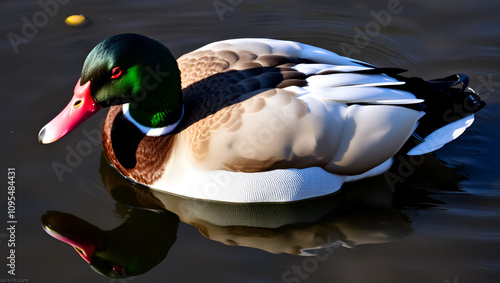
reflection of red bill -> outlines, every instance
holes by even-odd
[[[103,107],[100,104],[96,103],[91,96],[90,87],[91,82],[89,81],[83,85],[80,85],[80,80],[79,78],[74,90],[74,96],[66,107],[51,121],[44,127],[43,127],[39,133],[39,139],[40,143],[45,144],[51,143],[59,139],[76,128],[84,121],[97,112]]]
[[[71,238],[62,236],[62,235],[44,226],[44,230],[51,236],[74,247],[74,248],[86,262],[91,263],[91,259],[94,253],[96,248],[95,244],[80,242]]]
[[[41,220],[43,229],[51,236],[74,247],[74,248],[86,262],[91,263],[92,257],[97,249],[100,247],[99,241],[99,236],[100,230],[96,227],[72,215],[53,211],[50,211],[43,216]]]

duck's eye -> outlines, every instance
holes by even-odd
[[[124,73],[122,68],[120,67],[116,67],[112,69],[111,74],[112,74],[111,79],[116,79],[122,76],[123,74]]]

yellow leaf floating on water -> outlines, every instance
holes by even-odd
[[[72,15],[70,16],[65,19],[65,23],[70,26],[75,26],[77,27],[84,26],[88,21],[86,17],[80,14],[81,15]]]

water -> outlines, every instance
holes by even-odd
[[[6,204],[0,205],[4,229],[0,230],[1,279],[11,278],[26,279],[32,282],[384,282],[494,282],[500,274],[500,232],[499,123],[500,78],[498,69],[500,37],[497,1],[352,1],[339,5],[324,0],[308,1],[154,1],[129,2],[119,1],[61,1],[45,9],[36,1],[9,1],[0,2],[0,78],[2,103],[1,152],[5,172],[8,167],[16,167],[15,215],[16,275],[7,274],[6,259],[9,255]],[[114,200],[108,190],[124,204],[137,204],[136,194],[141,196],[142,189],[122,183],[122,189],[105,188],[106,181],[115,178],[101,163],[102,146],[83,134],[100,129],[105,112],[97,114],[70,135],[55,144],[44,146],[37,143],[38,130],[62,109],[70,98],[86,55],[94,45],[111,35],[126,32],[141,33],[163,42],[177,57],[207,43],[222,39],[244,37],[264,37],[293,40],[318,46],[381,66],[407,68],[410,74],[432,79],[459,72],[468,74],[473,88],[479,91],[488,104],[478,115],[473,127],[458,140],[422,160],[409,160],[402,164],[405,180],[395,179],[389,174],[347,187],[339,195],[292,205],[232,206],[201,202],[164,196],[161,204],[142,200],[142,204],[157,208],[162,205],[174,213],[163,215],[170,220],[156,220]],[[111,230],[139,214],[139,223],[149,223],[157,232],[174,233],[177,238],[162,261],[145,274],[119,281],[98,275],[67,245],[50,237],[41,227],[40,219],[48,210],[72,214],[104,230]],[[81,29],[64,26],[65,16],[81,13],[91,18],[91,24]],[[170,245],[172,234],[163,242],[154,242],[152,236],[139,240],[150,253]],[[311,248],[322,244],[327,246],[312,257],[293,255],[303,248]],[[13,48],[8,33],[18,34]],[[27,21],[37,24],[31,30],[25,26]],[[6,183],[2,193],[6,198],[8,190]],[[393,194],[388,183],[393,183],[396,190]],[[135,193],[117,195],[116,191],[131,192]],[[54,171],[55,165],[68,171]],[[397,166],[391,173],[399,173]]]

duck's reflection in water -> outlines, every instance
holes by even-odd
[[[168,212],[158,212],[142,209],[135,208],[130,209],[125,222],[113,230],[105,231],[71,214],[53,211],[47,212],[42,218],[42,225],[47,233],[55,238],[73,246],[83,259],[88,262],[96,272],[109,277],[121,278],[143,274],[164,260],[168,252],[175,241],[178,223],[178,217]]]
[[[411,174],[405,177],[407,161],[395,164],[389,173],[376,177],[346,185],[341,191],[327,197],[286,204],[231,204],[190,199],[152,190],[130,182],[111,167],[103,155],[100,170],[103,182],[111,195],[119,204],[128,206],[128,216],[123,224],[110,231],[105,231],[75,216],[60,212],[50,211],[42,217],[42,225],[48,234],[75,247],[79,254],[99,273],[111,277],[125,277],[143,274],[161,262],[175,242],[179,220],[197,228],[203,236],[227,245],[251,247],[274,253],[285,253],[306,256],[313,256],[336,247],[353,247],[364,244],[386,243],[403,238],[412,232],[411,222],[399,209],[407,207],[414,208],[421,205],[426,207],[435,205],[422,188],[430,188],[434,190],[459,190],[458,184],[463,178],[456,169],[444,165],[434,155],[428,155],[419,165],[412,165]],[[424,171],[425,178],[419,178],[419,171]]]

